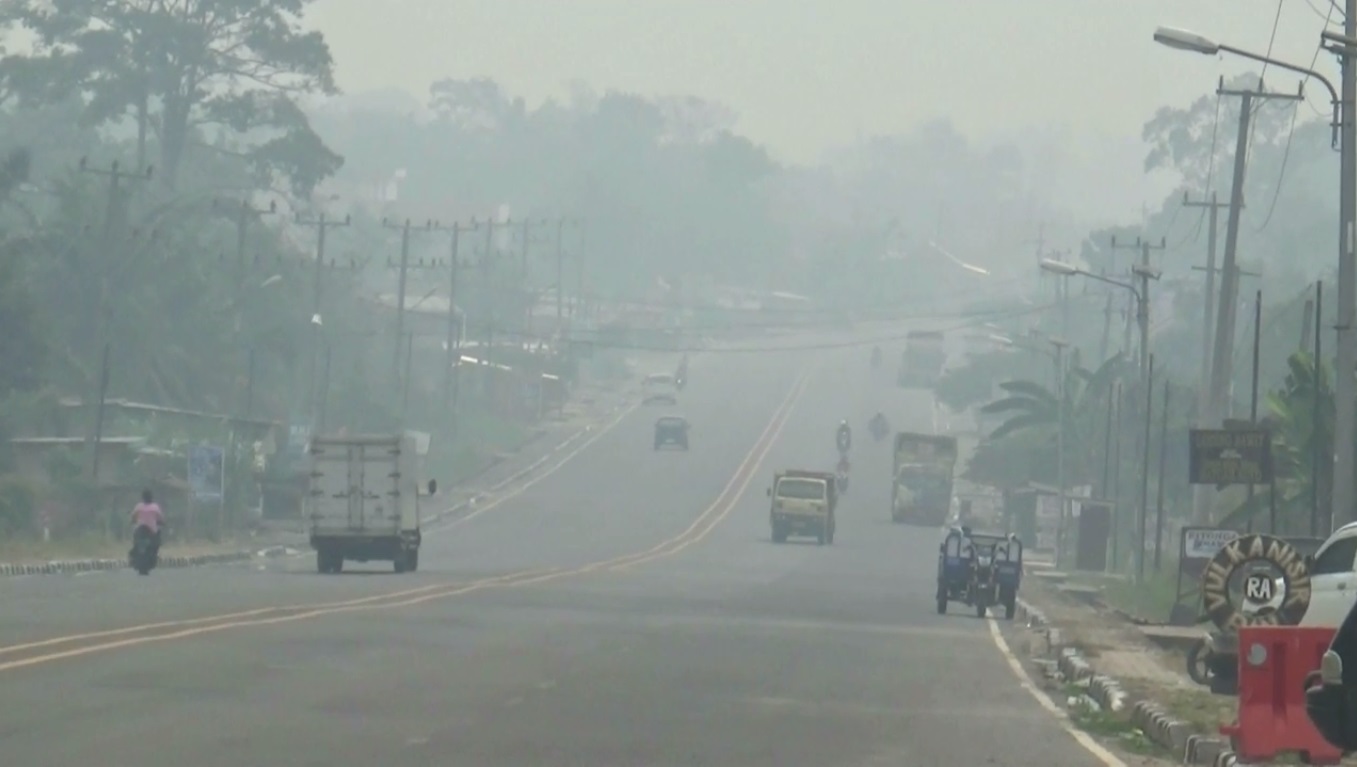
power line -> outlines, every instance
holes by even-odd
[[[1214,193],[1214,165],[1217,154],[1218,135],[1223,94],[1218,89],[1213,122],[1211,145],[1208,160],[1208,167],[1204,193]],[[1191,242],[1196,242],[1200,235],[1202,225],[1207,217],[1207,211],[1203,209],[1194,228],[1192,233],[1174,246],[1174,251]]]
[[[1253,230],[1260,233],[1268,226],[1276,209],[1287,167],[1300,109],[1300,101],[1294,107],[1284,147],[1278,178],[1273,187],[1273,194],[1263,222]],[[1318,58],[1323,49],[1322,39],[1314,53],[1309,67],[1312,71],[1317,63]],[[1325,18],[1325,27],[1329,26],[1336,5],[1331,5],[1328,14]],[[1302,94],[1311,77],[1307,72],[1300,86]],[[1304,103],[1309,104],[1308,98]]]

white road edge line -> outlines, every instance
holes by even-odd
[[[996,619],[991,618],[987,622],[990,633],[995,645],[1014,673],[1022,687],[1032,695],[1042,707],[1056,719],[1058,725],[1063,729],[1081,746],[1099,760],[1106,767],[1129,767],[1126,763],[1086,733],[1076,728],[1071,722],[1067,713],[1037,686],[1018,658],[1014,655],[1003,636]]]

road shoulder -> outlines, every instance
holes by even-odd
[[[1184,655],[1158,647],[1141,628],[1105,606],[1061,592],[1056,578],[1028,573],[1017,619],[1002,630],[1030,673],[1081,728],[1126,753],[1169,757],[1175,763],[1213,765],[1229,756],[1229,742],[1218,734],[1218,726],[1234,719],[1235,699],[1214,695],[1187,677]]]

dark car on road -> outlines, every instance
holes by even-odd
[[[663,416],[656,421],[654,436],[654,449],[659,450],[666,445],[672,445],[684,450],[688,450],[688,442],[689,424],[685,418],[678,416]]]

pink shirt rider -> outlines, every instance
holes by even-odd
[[[134,526],[146,526],[153,532],[159,532],[160,526],[164,524],[165,518],[159,504],[153,503],[138,503],[134,508],[132,515]]]

